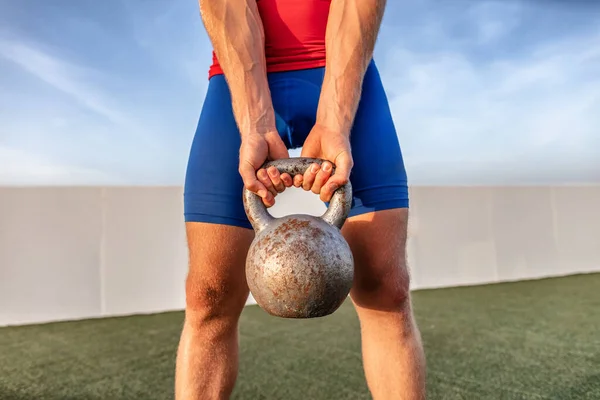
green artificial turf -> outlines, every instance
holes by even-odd
[[[418,291],[414,293],[414,306],[427,354],[429,399],[591,399],[600,399],[600,274],[473,287]],[[0,329],[0,400],[32,399],[65,400],[172,399],[174,361],[183,316],[180,312],[153,315],[89,320]],[[349,301],[331,317],[313,320],[285,320],[271,317],[255,306],[246,307],[241,322],[241,369],[233,399],[311,399],[369,399],[361,365],[358,321]]]

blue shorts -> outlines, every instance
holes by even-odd
[[[243,182],[238,172],[240,136],[233,114],[229,89],[223,75],[215,75],[210,79],[206,96],[190,151],[184,187],[184,213],[186,222],[203,222],[230,225],[252,229],[245,213],[242,200]],[[350,178],[353,191],[353,203],[349,217],[374,211],[397,208],[407,208],[409,203],[406,172],[400,146],[385,92],[376,66],[372,61],[364,78],[362,96],[351,133],[351,145],[354,164]],[[268,81],[277,118],[277,128],[288,149],[300,148],[314,124],[324,72],[324,68],[268,73]]]

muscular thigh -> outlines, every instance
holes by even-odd
[[[186,229],[189,252],[189,270],[186,282],[186,302],[189,310],[211,310],[215,312],[230,310],[236,311],[245,304],[248,293],[245,275],[245,260],[248,249],[254,236],[253,231],[243,228],[219,224],[196,222],[186,222]]]
[[[230,95],[226,82],[221,75],[211,78],[190,151],[184,189],[184,212],[189,253],[189,271],[186,283],[186,298],[188,310],[196,309],[213,313],[230,311],[237,312],[244,304],[248,293],[244,270],[246,253],[254,235],[243,208],[242,196],[243,182],[238,172],[240,139],[240,135],[233,115]]]
[[[380,308],[387,305],[391,308],[401,304],[408,295],[409,279],[405,259],[409,198],[407,176],[399,140],[384,88],[375,64],[372,61],[365,75],[361,100],[356,115],[351,137],[354,166],[350,177],[354,195],[352,212],[343,229],[343,233],[351,247],[355,258],[355,278],[352,294],[355,303],[370,302]]]
[[[375,304],[380,308],[388,306],[392,308],[400,304],[408,297],[409,287],[409,275],[406,263],[406,247],[407,225],[409,212],[407,208],[397,208],[366,213],[349,218],[341,231],[352,249],[355,262],[355,274],[353,287],[351,293],[354,301],[363,307],[370,308],[370,303]]]

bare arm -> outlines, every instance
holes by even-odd
[[[264,46],[264,32],[262,23],[255,0],[199,0],[200,11],[203,22],[230,89],[234,115],[242,137],[255,133],[263,134],[275,130],[275,120],[272,102],[266,75],[266,64]]]
[[[372,57],[386,3],[386,0],[332,0],[331,3],[326,34],[326,42],[327,58],[324,78],[317,115],[317,123],[332,131],[349,135],[361,94],[361,90],[364,74]]]
[[[241,137],[241,145],[239,151],[239,172],[247,189],[259,195],[267,206],[274,204],[274,197],[284,186],[288,187],[292,185],[292,178],[287,174],[283,174],[273,183],[265,170],[259,168],[268,158],[276,159],[289,157],[288,150],[276,130],[275,115],[268,83],[265,53],[265,35],[256,0],[199,0],[200,11],[204,25],[222,69],[231,94],[233,112]]]

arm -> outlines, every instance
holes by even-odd
[[[266,74],[266,64],[264,46],[264,32],[262,23],[255,0],[199,0],[201,16],[208,35],[231,92],[233,112],[241,134],[242,138],[253,133],[264,134],[276,130],[274,112]]]
[[[316,118],[316,124],[304,143],[302,154],[306,156],[323,158],[334,163],[336,167],[336,174],[330,175],[330,169],[313,172],[309,169],[303,176],[294,177],[295,186],[302,185],[304,189],[319,193],[322,201],[329,201],[336,189],[348,182],[353,164],[350,143],[350,133],[361,96],[363,79],[367,68],[371,60],[376,40],[387,0],[331,0],[325,39],[326,53],[325,73],[320,95]]]
[[[317,114],[317,123],[328,130],[349,136],[361,95],[362,84],[364,75],[372,57],[386,3],[386,0],[332,0],[331,3],[326,34],[326,45],[327,55],[325,72]]]
[[[239,172],[246,188],[259,195],[267,206],[274,204],[274,197],[283,187],[292,185],[292,179],[288,174],[284,174],[273,183],[264,169],[259,169],[267,158],[276,159],[289,157],[287,149],[277,132],[274,111],[268,83],[265,53],[265,37],[263,27],[256,0],[199,0],[200,10],[203,22],[228,85],[231,96],[233,113],[241,136],[241,145],[239,151]]]

